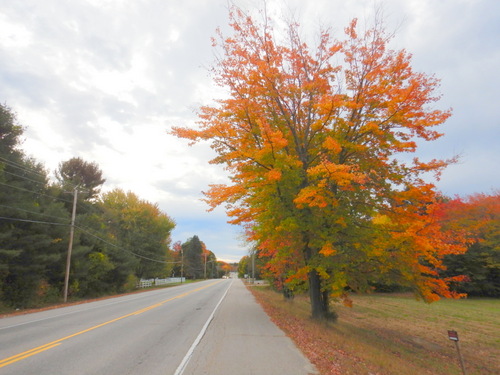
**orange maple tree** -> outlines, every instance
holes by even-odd
[[[345,30],[346,40],[335,40],[328,31],[321,31],[316,47],[312,49],[301,39],[300,26],[291,21],[284,30],[276,30],[271,19],[264,17],[261,23],[234,6],[229,13],[232,36],[225,38],[219,30],[213,44],[222,52],[213,70],[215,82],[228,90],[228,97],[201,108],[199,129],[176,127],[172,133],[193,142],[208,140],[218,156],[210,162],[224,165],[230,175],[231,185],[212,185],[205,198],[212,208],[224,204],[232,223],[246,226],[249,239],[259,244],[261,253],[271,258],[270,269],[281,275],[285,272],[291,285],[298,281],[307,282],[314,318],[328,317],[330,296],[346,298],[346,290],[367,290],[372,282],[395,282],[413,287],[416,293],[429,302],[442,296],[451,297],[446,281],[437,276],[443,254],[465,251],[462,240],[440,229],[436,207],[437,194],[433,185],[424,180],[424,173],[432,172],[438,175],[452,160],[440,160],[403,162],[400,154],[416,152],[418,139],[433,141],[442,135],[433,129],[450,117],[450,112],[429,108],[438,98],[434,93],[439,83],[434,77],[413,71],[408,52],[388,50],[389,37],[378,24],[358,36],[356,19]]]

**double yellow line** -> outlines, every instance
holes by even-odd
[[[114,319],[89,328],[51,342],[34,348],[10,357],[0,360],[0,368],[1,368],[29,357],[60,345],[63,341],[88,332],[123,319],[132,316],[137,315],[153,309],[173,300],[181,298],[193,293],[217,284],[217,281],[212,283],[176,296],[158,303],[136,311]]]

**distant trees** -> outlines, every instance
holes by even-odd
[[[263,257],[259,257],[259,256],[256,250],[254,255],[250,254],[242,257],[238,263],[238,267],[237,269],[238,273],[238,277],[242,278],[246,276],[251,279],[254,275],[256,279],[261,279],[266,277],[264,269],[270,260]],[[255,257],[252,262],[252,256]]]
[[[215,278],[219,277],[217,270],[217,260],[214,253],[207,249],[205,243],[201,241],[196,234],[181,245],[183,254],[184,268],[184,277],[192,279]]]
[[[195,235],[182,244],[182,248],[184,259],[184,274],[186,278],[197,279],[203,278],[203,270],[204,270],[202,257],[203,251],[202,244],[197,235]]]
[[[490,194],[475,194],[462,198],[458,197],[447,200],[443,203],[443,219],[444,225],[458,231],[464,231],[469,239],[468,251],[462,254],[445,256],[444,263],[447,269],[442,272],[443,276],[449,276],[459,274],[467,276],[464,282],[454,284],[453,288],[459,292],[474,296],[500,297],[500,190]]]
[[[243,278],[249,274],[248,272],[249,268],[250,257],[248,256],[243,256],[240,260],[238,264],[238,276],[239,278]]]
[[[169,253],[171,233],[175,226],[174,220],[160,210],[158,206],[139,198],[136,194],[118,189],[103,194],[100,202],[103,213],[103,217],[110,236],[121,239],[121,244],[125,252],[132,254],[136,264],[134,272],[138,277],[146,278],[170,276],[172,266],[169,262],[171,257]]]
[[[218,274],[217,259],[214,253],[205,247],[203,254],[202,253],[204,264],[204,278],[219,278],[222,277]]]

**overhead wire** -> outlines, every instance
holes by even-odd
[[[18,177],[34,183],[41,184],[45,186],[48,183],[45,181],[39,181],[32,179],[29,178],[25,176],[20,176],[22,175],[17,174],[7,171],[4,170],[3,173]]]
[[[180,263],[178,262],[169,262],[151,258],[137,253],[127,249],[122,246],[117,245],[110,242],[97,235],[93,234],[89,230],[75,224],[75,228],[76,228],[85,233],[113,247],[131,254],[139,258],[158,263],[167,264]],[[51,222],[36,220],[16,218],[10,217],[0,216],[0,219],[12,221],[25,222],[40,224],[52,225],[67,226],[71,225],[68,223],[63,223]]]
[[[8,184],[1,182],[0,181],[0,185],[7,186],[11,188],[27,192],[38,195],[47,197],[52,199],[61,201],[69,203],[72,203],[72,201],[61,198],[56,197],[46,194],[23,188]]]
[[[6,205],[0,204],[0,207],[9,208],[7,209],[12,209],[28,213],[39,215],[56,219],[68,221],[70,219],[68,218],[64,218],[51,215],[40,212],[37,212],[28,210],[18,207],[14,207]]]
[[[122,246],[119,246],[108,241],[92,233],[88,230],[79,226],[75,225],[75,228],[77,228],[83,232],[91,236],[96,238],[109,245],[124,251],[132,254],[137,257],[151,261],[159,263],[167,264],[174,263],[179,263],[177,262],[171,262],[163,261],[156,259],[150,258],[137,253],[127,249]]]
[[[166,264],[178,263],[180,262],[169,262],[151,258],[145,256],[129,250],[121,246],[116,245],[92,233],[83,227],[75,225],[76,228],[89,235],[111,246],[129,253],[137,257],[154,262]],[[45,179],[47,178],[47,176],[24,165],[12,161],[1,156],[0,157],[4,164],[22,171],[32,173]],[[13,221],[34,223],[52,225],[59,225],[70,226],[69,223],[50,222],[46,221],[0,216],[0,219]],[[67,203],[72,203],[72,201],[57,197],[52,196],[39,192],[1,182],[0,185],[6,186],[15,189],[47,197]],[[14,209],[33,214],[49,217],[60,220],[68,220],[62,218],[42,213],[26,210],[18,207],[14,207],[0,204],[0,207]],[[34,180],[25,176],[3,170],[3,172],[34,183],[45,184],[44,182]],[[77,186],[70,184],[71,187],[76,188]]]
[[[7,217],[0,216],[0,219],[8,220],[13,221],[26,222],[42,224],[57,225],[65,226],[69,226],[70,225],[66,223],[62,223],[50,222],[36,220],[24,219],[17,218]]]
[[[12,161],[1,156],[0,155],[0,159],[4,162],[0,162],[10,166],[11,167],[19,169],[25,172],[28,172],[33,174],[44,178],[45,179],[49,179],[48,175],[41,173],[38,171],[25,165]],[[3,172],[6,173],[17,176],[18,177],[23,178],[30,181],[39,183],[39,181],[31,180],[33,179],[28,178],[25,176],[18,175],[4,170]],[[69,187],[74,188],[78,186],[70,182],[68,182]]]
[[[42,177],[46,178],[47,176],[27,166],[15,162],[0,156],[0,160],[3,160],[3,164],[4,163],[12,167],[23,170],[23,171],[32,173]]]

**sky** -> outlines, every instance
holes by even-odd
[[[74,157],[97,163],[106,179],[103,192],[118,188],[133,192],[143,199],[156,204],[177,223],[171,240],[183,242],[196,234],[219,259],[238,262],[248,251],[239,227],[229,225],[223,207],[207,213],[208,206],[201,199],[210,185],[229,181],[223,168],[208,163],[215,155],[206,142],[189,147],[186,141],[167,134],[172,126],[196,127],[198,108],[221,96],[222,92],[213,83],[208,70],[215,62],[215,53],[210,40],[218,26],[228,36],[228,0],[0,0],[0,101],[16,112],[19,123],[25,126],[23,150],[53,172],[61,162]],[[489,193],[500,187],[500,2],[493,0],[267,0],[269,15],[282,19],[292,14],[301,24],[306,35],[315,35],[319,25],[331,27],[332,33],[342,39],[344,28],[353,17],[370,23],[376,9],[382,9],[387,29],[396,32],[391,47],[412,53],[414,70],[436,75],[441,81],[442,98],[436,106],[441,109],[453,108],[453,116],[439,129],[445,136],[420,148],[419,155],[422,159],[460,157],[460,162],[449,167],[435,186],[447,196]],[[252,12],[262,8],[263,0],[234,0],[234,4]]]

